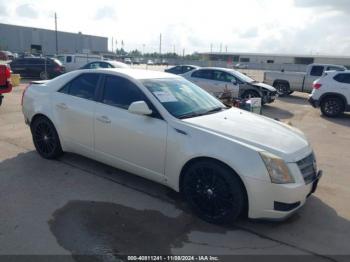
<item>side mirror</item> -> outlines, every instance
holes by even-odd
[[[140,115],[151,115],[152,113],[152,111],[148,106],[145,101],[138,101],[131,103],[131,104],[128,109],[129,112],[132,113]]]
[[[231,78],[231,82],[233,85],[237,85],[237,80],[233,78],[232,80]]]

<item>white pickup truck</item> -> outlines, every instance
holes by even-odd
[[[300,72],[294,72],[274,71],[268,71],[264,73],[264,80],[263,82],[276,88],[277,92],[279,96],[284,96],[289,95],[295,91],[311,93],[312,87],[313,82],[319,78],[323,75],[325,71],[343,71],[347,69],[343,66],[327,64],[312,64],[307,67],[306,73]]]

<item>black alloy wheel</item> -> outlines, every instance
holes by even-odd
[[[182,187],[182,191],[190,206],[197,215],[204,220],[210,223],[219,224],[225,224],[234,222],[239,216],[241,214],[245,204],[245,193],[242,184],[236,174],[223,164],[213,161],[201,161],[196,163],[187,169],[184,175]]]
[[[290,95],[288,94],[294,93],[290,91],[290,88],[288,84],[286,83],[280,82],[276,82],[274,85],[274,87],[277,91],[278,95],[282,97],[285,96]]]
[[[57,132],[54,126],[51,121],[44,117],[39,117],[37,120],[36,118],[34,122],[31,126],[32,135],[34,144],[37,151],[41,156],[47,159],[53,159],[59,157],[63,153]]]
[[[328,98],[324,98],[321,103],[321,110],[322,114],[328,117],[336,117],[340,115],[340,114],[344,112],[344,102],[338,97],[326,97]]]

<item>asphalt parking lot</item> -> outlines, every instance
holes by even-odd
[[[24,84],[5,97],[0,110],[0,255],[19,254],[49,255],[56,254],[72,255],[87,254],[113,255],[113,253],[124,254],[211,254],[219,255],[234,254],[312,255],[316,261],[347,261],[347,257],[338,255],[350,255],[350,180],[349,176],[350,164],[350,114],[344,114],[340,119],[329,119],[321,117],[319,110],[310,107],[306,100],[307,94],[297,93],[287,98],[280,98],[274,103],[264,107],[263,114],[289,123],[305,132],[314,148],[318,161],[319,168],[324,171],[324,176],[315,195],[311,196],[306,204],[300,211],[284,222],[272,222],[241,220],[229,227],[214,226],[203,222],[192,215],[179,195],[164,187],[86,158],[71,154],[66,154],[58,161],[43,160],[34,150],[29,129],[24,123],[20,105],[21,95]]]

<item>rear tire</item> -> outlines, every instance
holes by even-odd
[[[2,105],[3,97],[4,96],[0,95],[0,107]]]
[[[328,117],[336,117],[343,113],[345,110],[345,106],[344,102],[341,98],[337,97],[327,97],[323,99],[322,99],[320,107],[321,109],[322,114]]]
[[[45,117],[41,116],[33,120],[35,121],[31,125],[31,129],[33,140],[34,145],[37,151],[43,158],[50,159],[55,159],[62,155],[63,153],[59,138],[56,130],[54,126],[50,120]]]
[[[244,209],[245,205],[245,192],[242,183],[236,174],[226,166],[218,162],[214,161],[203,160],[194,163],[186,170],[183,177],[181,189],[189,205],[196,214],[202,219],[210,223],[217,224],[230,224],[237,219]]]
[[[290,90],[290,87],[288,83],[286,82],[282,82],[279,81],[275,82],[273,86],[277,91],[278,95],[281,97],[290,95],[290,94],[294,92]]]

